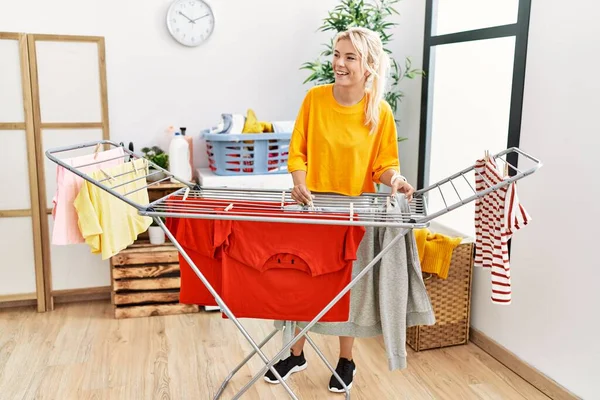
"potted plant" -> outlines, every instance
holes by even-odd
[[[165,242],[165,233],[161,227],[157,224],[155,220],[154,219],[151,225],[148,229],[148,233],[150,242],[151,244],[156,245],[164,244]],[[159,217],[163,222],[164,223],[165,221],[163,217]]]
[[[164,170],[168,170],[169,162],[169,158],[168,154],[164,152],[161,148],[157,146],[150,147],[152,148],[146,147],[142,148],[141,150],[145,158]],[[152,182],[157,181],[166,177],[166,174],[160,170],[150,166],[147,181]]]
[[[401,0],[342,0],[339,5],[334,8],[323,21],[323,25],[317,29],[322,32],[333,31],[334,35],[350,27],[357,26],[368,28],[380,34],[386,53],[392,54],[386,46],[391,41],[392,34],[389,30],[398,24],[386,20],[394,14],[399,14],[392,6]],[[400,82],[405,78],[412,79],[425,73],[421,70],[412,68],[410,57],[405,59],[405,68],[402,72],[397,61],[391,56],[390,86],[385,94],[385,98],[396,115],[398,103],[405,96],[399,86]],[[303,83],[313,82],[317,84],[333,83],[335,80],[330,57],[333,53],[333,36],[320,55],[325,60],[318,59],[314,61],[305,62],[300,68],[312,72]],[[400,137],[398,141],[407,140]]]

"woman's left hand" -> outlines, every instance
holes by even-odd
[[[391,192],[392,196],[396,194],[398,192],[405,194],[405,195],[409,202],[412,200],[413,192],[414,194],[415,190],[409,183],[404,181],[401,179],[395,179],[391,185]]]

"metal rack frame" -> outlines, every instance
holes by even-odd
[[[345,196],[338,194],[317,194],[313,204],[306,206],[290,206],[296,203],[291,197],[291,190],[209,188],[200,186],[178,177],[148,160],[147,165],[157,170],[130,181],[112,186],[108,184],[111,180],[108,176],[98,181],[78,169],[82,167],[100,163],[106,160],[73,167],[59,159],[55,154],[86,148],[94,147],[97,152],[101,146],[121,147],[129,160],[143,157],[110,140],[100,140],[46,150],[46,155],[49,159],[137,209],[139,214],[151,217],[158,224],[214,298],[222,311],[236,326],[252,347],[252,352],[230,372],[213,398],[220,398],[229,382],[240,368],[257,353],[266,365],[232,398],[237,400],[270,368],[292,399],[298,399],[291,389],[272,366],[300,339],[304,336],[328,368],[344,387],[346,399],[350,399],[350,392],[327,359],[308,335],[308,331],[396,244],[398,240],[413,229],[427,227],[431,220],[508,185],[537,171],[543,163],[517,148],[509,148],[491,157],[504,162],[514,173],[497,185],[490,185],[486,190],[477,192],[470,183],[466,175],[472,172],[477,173],[475,166],[471,166],[426,188],[416,191],[410,204],[410,212],[390,212],[390,206],[398,199],[383,193],[371,193],[358,196]],[[211,285],[163,222],[160,217],[215,219],[313,224],[386,227],[400,228],[398,233],[302,330],[283,346],[276,355],[269,359],[260,349],[278,333],[276,328],[259,343],[253,339]],[[142,190],[168,180],[178,181],[185,186],[149,204],[139,204],[126,197],[135,192],[120,193],[119,189],[138,179],[143,179],[162,172],[167,176],[135,190]],[[511,153],[516,153],[533,164],[529,169],[520,170],[502,158]],[[431,214],[428,209],[428,197],[436,192],[440,192],[445,207]],[[465,179],[474,194],[463,198],[456,187],[455,182]],[[459,199],[448,205],[441,187],[445,185],[450,185]],[[229,204],[220,212],[215,212],[215,207],[205,205],[212,201],[222,207],[224,202]],[[291,329],[288,321],[283,329]]]

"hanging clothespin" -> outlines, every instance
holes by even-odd
[[[94,151],[94,160],[96,159],[101,146],[101,143],[97,143],[97,144]]]
[[[282,191],[281,203],[281,207],[283,208],[285,203],[285,191]]]
[[[351,201],[350,206],[350,221],[351,221],[355,220],[353,219],[354,215],[353,203]]]
[[[509,165],[507,161],[505,161],[504,174],[504,175],[506,178],[509,174]]]
[[[184,202],[187,198],[189,194],[190,190],[190,189],[191,188],[187,187],[184,194],[183,199]]]
[[[388,210],[391,206],[391,198],[392,197],[388,196],[386,198],[386,210]]]
[[[114,177],[107,173],[104,169],[100,169],[100,170],[105,176],[111,180],[113,180],[114,182],[115,178]]]
[[[233,207],[234,206],[233,203],[230,203],[224,210],[225,212],[226,210],[226,212],[231,210]]]
[[[149,165],[148,162],[149,162],[146,158],[142,158],[142,167],[141,167],[146,175],[149,174],[149,168],[148,170]]]

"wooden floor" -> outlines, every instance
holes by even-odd
[[[218,312],[121,320],[113,319],[109,302],[100,301],[83,304],[61,304],[52,312],[38,314],[33,308],[0,309],[0,398],[13,400],[26,399],[117,399],[121,400],[178,399],[210,399],[224,378],[251,348],[230,320],[223,320]],[[388,372],[382,339],[357,339],[354,356],[358,370],[352,392],[352,399],[526,399],[531,400],[548,398],[472,344],[443,349],[409,353],[409,367],[402,371]],[[331,374],[307,344],[306,353],[309,365],[305,371],[295,374],[288,381],[300,399],[344,399],[343,395],[329,393],[326,386]],[[281,385],[271,385],[261,379],[241,399],[288,399]],[[230,399],[262,365],[257,356],[233,378],[222,399]],[[337,338],[312,335],[328,359],[336,361],[338,345]],[[270,331],[271,323],[267,321],[242,320],[251,334],[258,342]],[[266,348],[268,356],[274,355],[281,341],[279,334]]]

